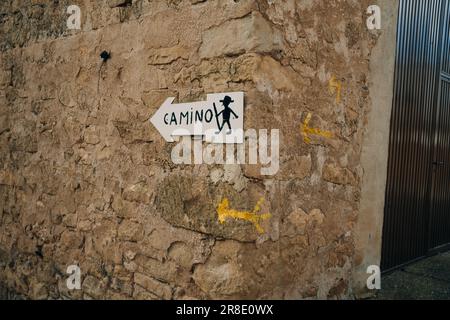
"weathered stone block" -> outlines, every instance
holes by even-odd
[[[134,222],[128,220],[124,220],[119,226],[118,233],[119,239],[135,242],[140,240],[143,239],[144,235],[144,231],[142,226],[140,223]]]
[[[344,185],[349,185],[356,186],[357,182],[357,179],[353,173],[348,169],[339,167],[333,164],[326,164],[323,170],[323,178],[324,180],[335,184]]]
[[[244,241],[255,241],[259,236],[251,222],[235,219],[231,219],[222,225],[219,221],[217,209],[223,198],[227,198],[235,208],[244,211],[248,210],[252,211],[255,205],[261,198],[264,194],[257,188],[253,189],[244,196],[239,193],[230,185],[222,183],[218,185],[207,185],[203,179],[186,176],[178,176],[176,175],[167,177],[161,184],[156,197],[156,203],[164,219],[172,225],[182,227],[191,230],[213,235],[219,237]]]
[[[151,199],[152,194],[152,190],[148,184],[144,182],[141,182],[130,186],[125,189],[123,193],[123,197],[125,200],[135,202],[149,204]]]
[[[242,18],[228,21],[217,27],[213,27],[207,30],[203,33],[202,43],[199,52],[201,58],[208,58],[220,56],[229,56],[241,54],[247,52],[267,53],[281,49],[283,44],[281,33],[277,30],[258,12],[253,12],[252,14]]]
[[[189,49],[180,45],[172,47],[167,48],[151,49],[148,63],[151,65],[162,65],[169,64],[173,62],[178,59],[182,59],[187,60],[189,56]]]
[[[128,5],[131,5],[132,1],[133,0],[108,0],[107,2],[110,8],[120,7]]]
[[[214,249],[212,255],[206,264],[198,265],[195,269],[193,277],[194,281],[201,289],[205,293],[212,298],[217,299],[226,298],[231,299],[236,296],[243,295],[248,288],[248,284],[245,273],[245,269],[240,266],[236,256],[240,246],[237,242],[228,241],[226,242],[218,243]]]
[[[172,298],[172,290],[170,286],[143,274],[138,273],[134,273],[134,282],[138,285],[147,290],[153,294],[164,300],[168,300]]]
[[[2,29],[0,40],[0,147],[0,249],[0,275],[11,288],[29,298],[120,298],[149,299],[194,298],[259,299],[345,296],[352,262],[354,225],[359,213],[360,182],[359,159],[369,101],[368,79],[370,51],[375,39],[357,27],[364,4],[354,1],[339,1],[330,14],[321,1],[272,1],[232,0],[148,1],[111,0],[107,1],[81,1],[83,32],[66,29],[65,1],[28,6],[18,1],[0,2]],[[261,165],[205,166],[178,166],[170,160],[172,144],[166,143],[147,121],[169,96],[181,101],[201,101],[208,92],[245,91],[245,128],[280,129],[280,172],[273,176],[261,176]],[[218,206],[228,200],[229,208],[241,213],[251,213],[261,198],[266,199],[259,212],[272,214],[271,219],[263,223],[265,234],[258,234],[252,221],[231,217],[219,222]],[[84,292],[68,292],[64,279],[55,278],[74,262],[82,268]],[[335,133],[333,140],[311,135],[311,143],[305,143],[300,130],[306,112],[313,114],[310,126]],[[337,103],[328,81],[333,76],[342,80],[341,103]],[[101,65],[100,50],[111,51],[111,59]],[[324,182],[353,187],[349,188],[333,186]]]
[[[83,236],[75,232],[66,230],[61,236],[60,244],[64,247],[66,248],[75,249],[80,248],[83,242]]]
[[[84,292],[93,298],[97,299],[101,299],[105,293],[106,292],[107,284],[107,279],[98,279],[90,275],[87,275],[84,280],[82,284],[82,288],[83,292]]]
[[[281,171],[277,178],[282,179],[299,179],[301,180],[307,177],[311,174],[312,164],[312,160],[310,155],[306,156],[297,157],[291,160],[283,162],[281,167]]]

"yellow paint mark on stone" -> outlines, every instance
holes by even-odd
[[[304,139],[305,143],[309,144],[311,143],[311,139],[308,135],[313,135],[320,136],[326,138],[331,138],[333,137],[333,133],[328,131],[324,131],[319,129],[309,127],[309,122],[311,121],[312,115],[311,113],[308,113],[307,117],[306,117],[302,126],[301,127],[301,132]]]
[[[83,47],[80,48],[80,54],[82,55],[86,55],[88,52],[88,48],[83,46]]]
[[[259,234],[263,234],[265,230],[261,227],[260,222],[267,220],[271,218],[271,213],[261,214],[257,214],[261,210],[261,206],[264,201],[264,197],[260,199],[255,206],[252,212],[243,211],[239,211],[229,208],[229,200],[226,198],[224,198],[217,208],[219,223],[224,224],[227,218],[230,218],[244,220],[253,223],[256,229]]]
[[[336,103],[340,103],[341,99],[341,92],[342,86],[341,81],[337,80],[336,79],[333,75],[329,81],[329,88],[331,93],[336,93]]]

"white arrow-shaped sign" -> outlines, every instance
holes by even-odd
[[[212,143],[244,143],[243,123],[244,117],[244,92],[234,92],[232,93],[227,93],[207,94],[207,101],[173,104],[174,98],[167,98],[150,120],[166,141],[171,142],[175,142],[173,137],[186,136],[203,136],[206,141]]]

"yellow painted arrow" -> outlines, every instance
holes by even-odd
[[[341,93],[342,85],[340,81],[336,80],[336,79],[333,75],[332,77],[329,81],[329,86],[330,92],[334,93],[335,91],[336,95],[336,103],[340,103],[341,99]]]
[[[230,218],[244,220],[253,223],[258,233],[263,234],[265,230],[261,227],[260,222],[271,218],[271,213],[261,214],[256,214],[261,210],[261,206],[264,201],[263,197],[258,201],[254,208],[253,212],[240,211],[234,210],[229,208],[229,200],[226,198],[224,198],[217,208],[219,223],[224,224],[227,218]]]
[[[312,115],[311,113],[308,113],[307,117],[306,117],[302,126],[301,127],[301,132],[305,142],[307,144],[311,143],[311,139],[310,139],[309,135],[314,135],[321,136],[326,138],[330,138],[333,137],[333,133],[328,131],[324,131],[319,129],[309,127],[309,122],[311,121]]]

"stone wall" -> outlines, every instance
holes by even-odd
[[[354,228],[358,217],[363,171],[360,162],[364,130],[370,106],[368,79],[371,52],[379,34],[367,30],[365,23],[369,1],[309,0],[260,1],[240,0],[193,0],[83,1],[7,0],[0,3],[0,105],[0,282],[4,288],[33,299],[78,298],[132,299],[347,298],[352,297],[351,284],[355,246]],[[175,165],[171,159],[172,144],[165,142],[148,120],[167,97],[176,97],[179,102],[204,100],[207,93],[245,91],[245,128],[280,129],[280,170],[275,176],[261,176],[259,165]],[[250,222],[235,220],[219,223],[217,207],[225,197],[236,210],[251,210],[263,198],[262,212],[271,212],[271,218],[263,224],[264,234],[259,234]],[[78,4],[82,13],[82,31],[67,31],[65,9],[70,4]],[[82,274],[82,290],[68,291],[66,267],[79,264]],[[309,142],[302,135],[302,127],[310,113],[309,127],[332,132],[331,138],[312,135]],[[104,50],[111,51],[111,59],[104,64],[98,55]]]

